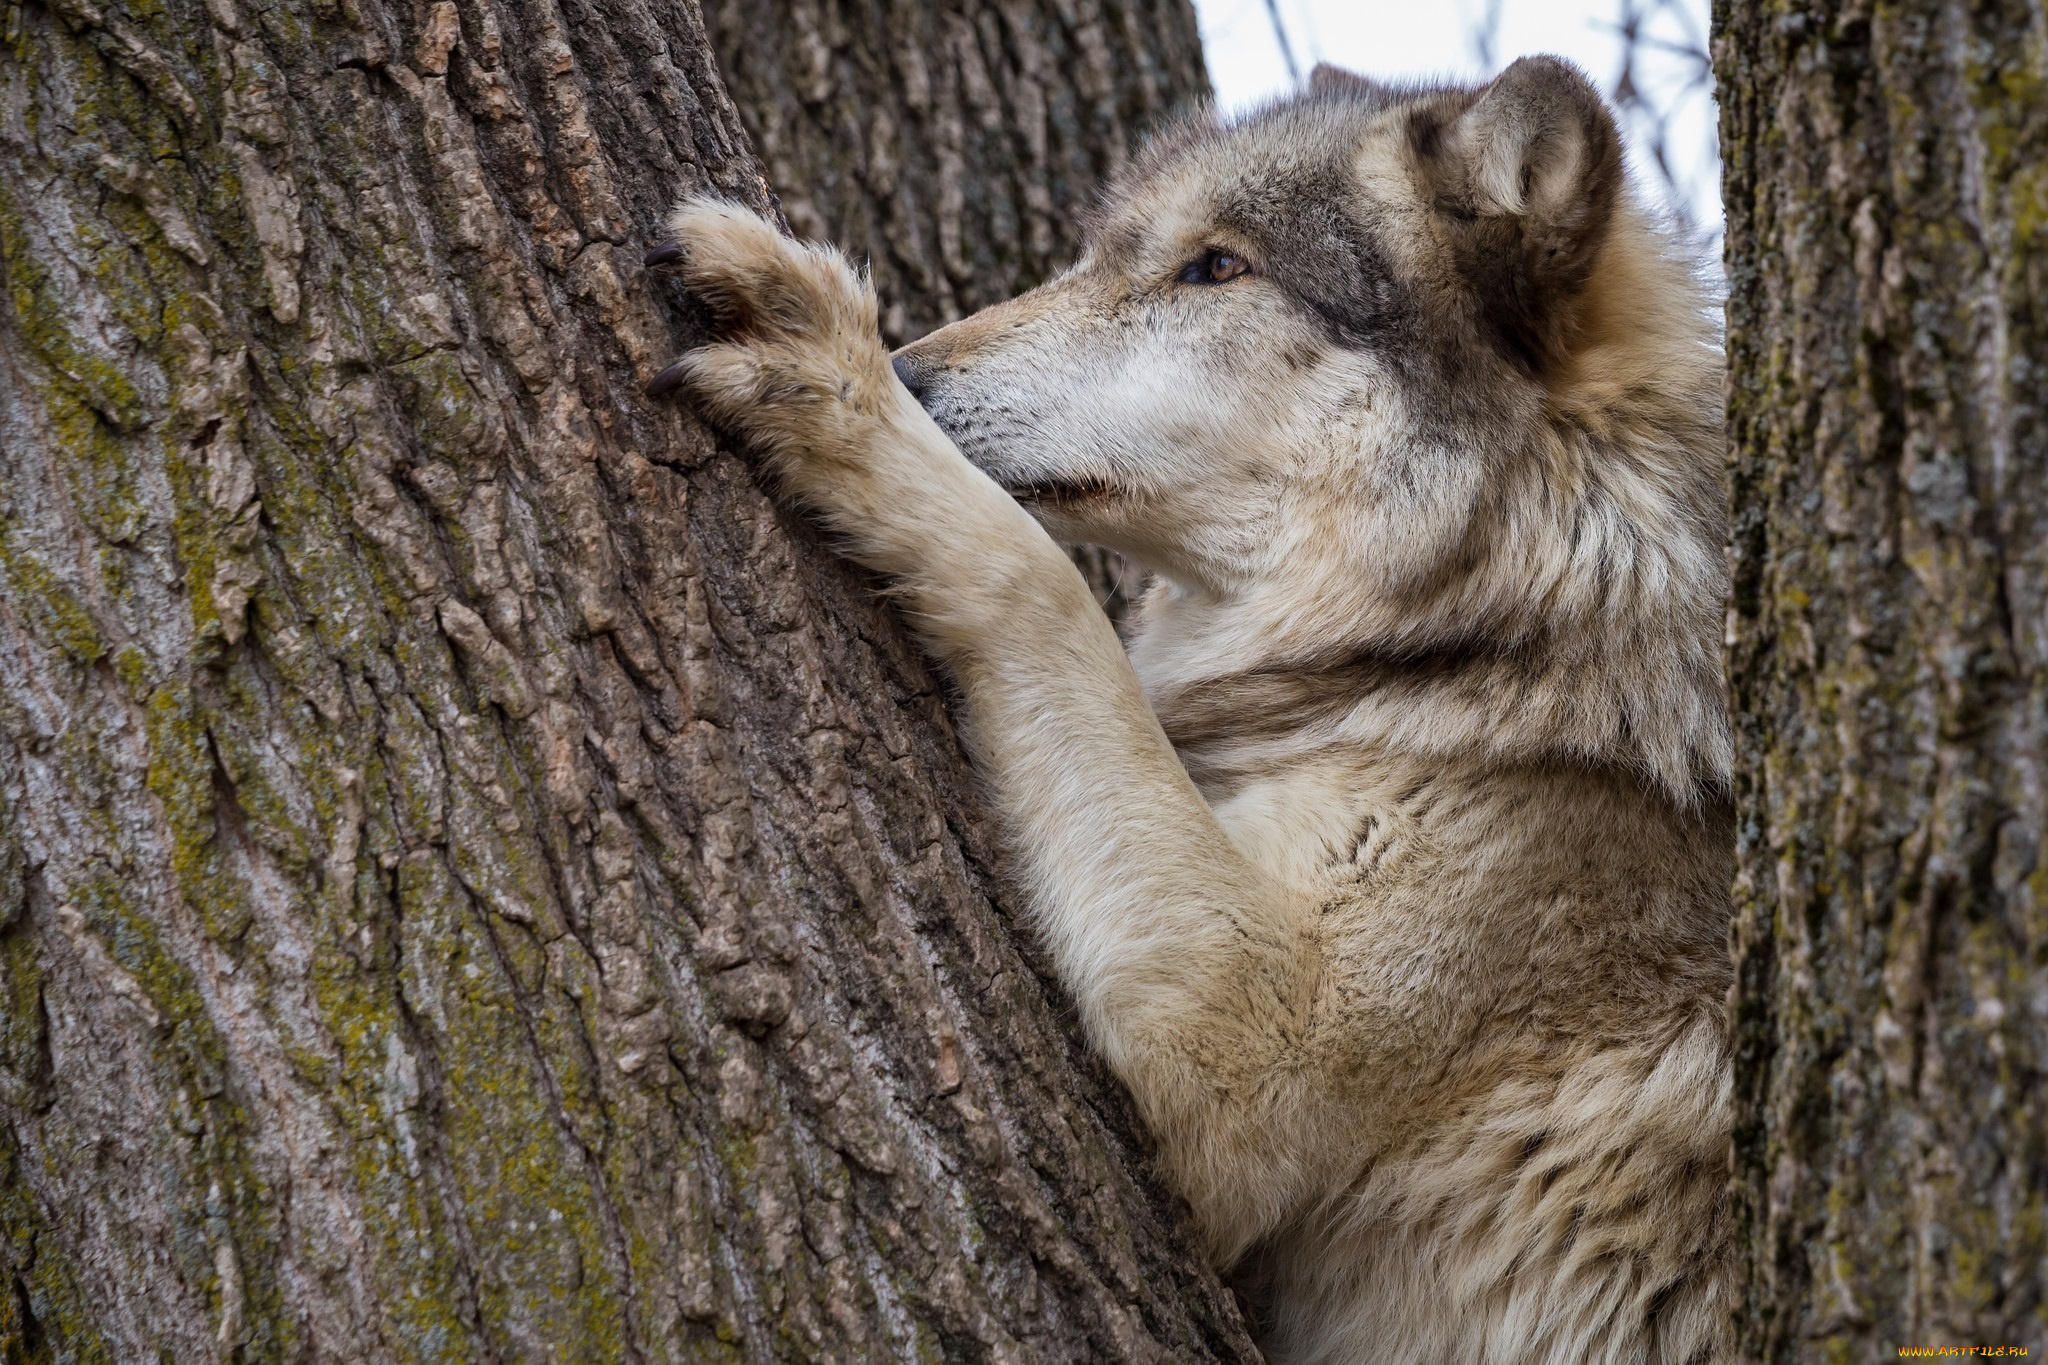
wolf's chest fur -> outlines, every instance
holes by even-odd
[[[1215,815],[1232,844],[1276,881],[1298,888],[1298,934],[1317,943],[1321,1006],[1305,1023],[1299,1052],[1317,1057],[1329,1088],[1315,1147],[1330,1160],[1320,1192],[1240,1254],[1237,1275],[1259,1304],[1268,1349],[1279,1361],[1708,1360],[1719,1347],[1726,1070],[1717,1004],[1728,983],[1719,907],[1728,872],[1724,809],[1677,810],[1634,776],[1554,768],[1408,764],[1371,745],[1348,746],[1317,724],[1284,767],[1278,743],[1263,736],[1261,771],[1216,794]],[[1503,1344],[1501,1323],[1520,1315],[1523,1326]]]
[[[1720,931],[1728,870],[1727,814],[1718,799],[1678,800],[1625,761],[1495,744],[1430,753],[1431,731],[1459,732],[1464,659],[1289,663],[1285,647],[1246,663],[1243,642],[1259,630],[1210,604],[1188,613],[1170,589],[1148,599],[1135,618],[1134,661],[1165,732],[1235,850],[1292,893],[1298,936],[1316,943],[1320,1007],[1303,1021],[1299,1053],[1318,1058],[1329,1088],[1314,1145],[1328,1161],[1319,1194],[1235,1254],[1240,1278],[1261,1308],[1268,1347],[1279,1360],[1712,1359],[1719,1342],[1724,1059],[1717,1008],[1728,978]],[[1620,1208],[1625,1235],[1593,1215]],[[1237,650],[1238,666],[1203,665]],[[1603,1317],[1618,1299],[1638,1311]],[[1525,1321],[1504,1337],[1503,1314]]]

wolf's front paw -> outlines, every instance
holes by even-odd
[[[683,386],[710,415],[781,466],[786,478],[803,466],[856,459],[864,428],[876,425],[890,401],[895,380],[879,334],[875,296],[867,281],[830,248],[793,243],[762,217],[729,202],[702,198],[683,202],[670,217],[674,243],[649,254],[649,264],[678,264],[685,282],[711,306],[720,323],[721,340],[686,355],[654,379],[649,391],[658,394]]]

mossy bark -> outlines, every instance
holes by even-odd
[[[1126,1103],[1085,1049],[1000,897],[996,854],[933,681],[884,609],[686,410],[645,401],[641,384],[699,335],[689,303],[638,264],[673,196],[708,186],[760,206],[770,198],[690,0],[125,0],[5,0],[0,16],[0,924],[0,1325],[8,1359],[1253,1359],[1240,1322],[1146,1170]]]
[[[1072,262],[1091,199],[1145,134],[1197,106],[1209,93],[1193,9],[1187,0],[945,0],[709,0],[704,13],[722,73],[795,232],[839,244],[868,266],[882,301],[884,334],[895,346],[1047,281]],[[1111,616],[1118,619],[1143,586],[1143,569],[1113,552],[1087,546],[1074,555]]]
[[[1721,0],[1717,57],[1727,174],[1731,450],[1735,522],[1729,667],[1742,745],[1737,925],[1735,1198],[1744,1242],[1743,1359],[1877,1362],[1916,1347],[2048,1346],[2048,690],[2048,19],[2031,3],[1822,4]]]

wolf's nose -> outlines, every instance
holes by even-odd
[[[900,380],[913,397],[922,401],[931,370],[906,354],[899,354],[893,358],[892,367]]]

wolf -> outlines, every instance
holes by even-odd
[[[1584,75],[1560,60],[1533,57],[1481,85],[1392,87],[1323,68],[1303,92],[1232,120],[1200,115],[1154,138],[1107,191],[1070,272],[887,355],[871,289],[846,261],[726,202],[686,201],[663,251],[721,320],[714,339],[660,375],[754,449],[785,494],[823,518],[850,556],[887,576],[926,647],[957,681],[964,733],[1020,867],[1032,919],[1095,1047],[1129,1088],[1211,1259],[1242,1290],[1273,1362],[1706,1363],[1730,1357],[1728,917],[1732,746],[1719,658],[1726,575],[1718,332],[1697,270],[1628,185],[1616,122]],[[1057,542],[1107,544],[1155,576],[1122,643]]]

